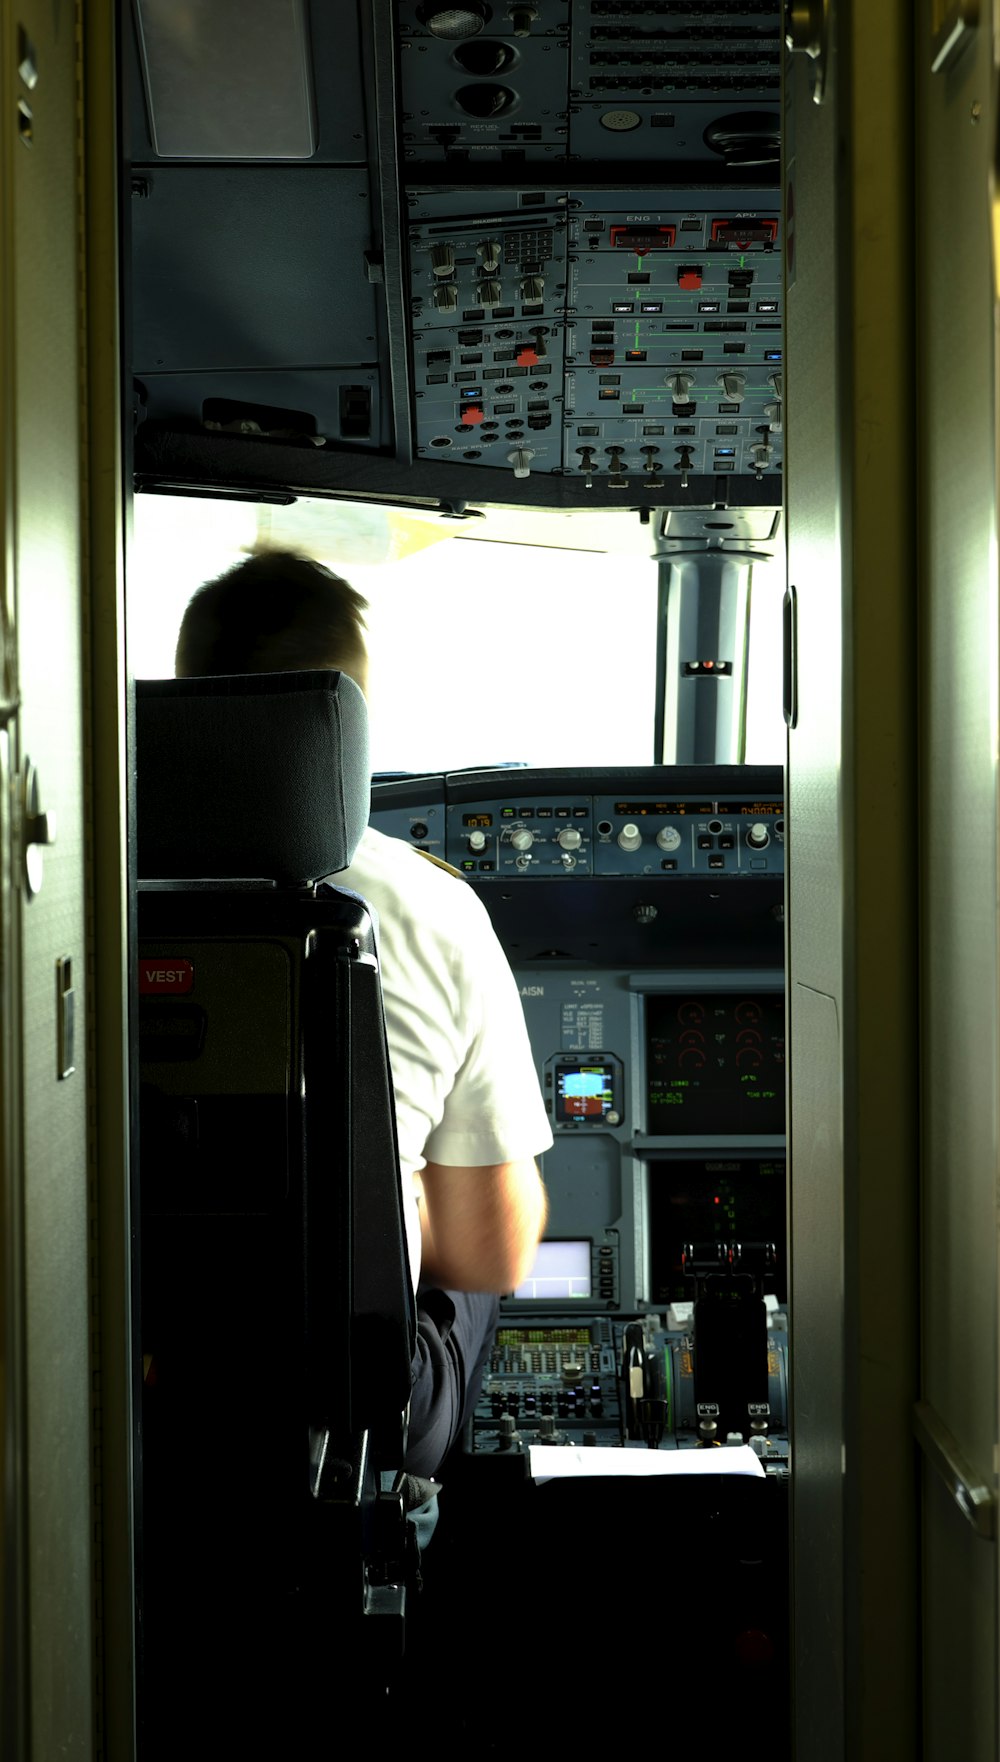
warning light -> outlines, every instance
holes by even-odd
[[[715,664],[714,661],[706,660],[701,664],[705,670],[712,670]]]

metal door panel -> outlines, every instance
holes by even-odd
[[[790,581],[796,595],[798,719],[789,736],[788,952],[790,1027],[790,1241],[792,1314],[794,1727],[797,1762],[843,1758],[909,1762],[918,1748],[916,1476],[910,1417],[916,1386],[916,889],[912,856],[914,667],[911,456],[900,438],[910,433],[912,298],[909,139],[908,16],[897,0],[868,5],[844,3],[794,12],[820,54],[793,57],[786,130],[788,269],[787,506]]]
[[[936,75],[930,72],[931,7],[920,13],[917,40],[918,223],[921,236],[947,244],[919,254],[918,394],[920,402],[922,694],[920,861],[922,888],[922,1135],[923,1397],[981,1480],[995,1489],[997,1421],[997,1192],[1000,953],[997,918],[997,708],[998,670],[995,460],[995,357],[988,205],[990,157],[995,129],[993,55],[987,16],[962,55]],[[924,1478],[925,1754],[929,1762],[945,1762],[957,1753],[979,1762],[997,1756],[997,1565],[995,1544],[977,1537],[928,1468]],[[941,373],[949,379],[944,396],[935,384]]]
[[[0,959],[3,985],[2,1144],[4,1471],[2,1690],[4,1753],[29,1761],[94,1756],[100,1713],[95,1665],[99,1602],[93,1540],[101,1528],[96,1508],[94,1409],[100,1394],[92,1326],[98,1295],[92,1264],[91,1149],[95,1112],[87,1027],[96,958],[93,878],[101,860],[94,848],[88,773],[85,502],[90,488],[81,444],[91,406],[84,396],[81,113],[81,16],[73,5],[24,2],[0,8],[0,230],[4,282],[0,302],[0,415],[2,466],[5,727],[0,744],[0,779],[8,790],[0,814]],[[114,642],[114,552],[101,634]],[[100,788],[118,806],[120,770],[109,764]],[[123,1114],[107,1113],[104,1141],[122,1136]],[[106,490],[108,461],[103,457],[94,478]],[[104,56],[110,61],[110,20],[105,16]],[[35,796],[26,787],[29,763],[37,780]],[[117,960],[105,947],[109,978]]]
[[[45,854],[41,891],[31,900],[21,886],[23,970],[21,1022],[26,1414],[31,1755],[87,1756],[92,1743],[91,1483],[85,1048],[82,1031],[75,1047],[76,1073],[60,1081],[57,1074],[57,960],[71,958],[78,1008],[85,994],[78,407],[76,75],[75,19],[71,9],[19,7],[17,21],[37,52],[37,83],[20,97],[30,110],[30,146],[21,134],[12,152],[14,483],[17,512],[14,557],[20,695],[19,756],[22,775],[29,759],[38,769],[41,807],[56,817],[57,841]]]

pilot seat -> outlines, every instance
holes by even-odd
[[[366,702],[351,678],[333,671],[138,682],[137,690],[139,1132],[136,1301],[142,1353],[138,1594],[140,1759],[181,1754],[293,1754],[343,1720],[345,1694],[371,1718],[390,1690],[402,1648],[406,1590],[416,1571],[402,1467],[416,1317],[408,1270],[375,929],[365,902],[327,880],[348,865],[369,818],[369,782]]]

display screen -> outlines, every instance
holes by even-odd
[[[785,1159],[703,1159],[649,1161],[648,1166],[648,1208],[650,1255],[650,1299],[655,1304],[691,1300],[693,1286],[682,1276],[681,1255],[685,1243],[701,1246],[735,1241],[746,1244],[774,1243],[776,1263],[773,1281],[766,1281],[768,1290],[782,1302],[787,1301]]]
[[[556,1119],[560,1122],[582,1120],[594,1122],[602,1120],[614,1107],[612,1067],[603,1063],[581,1063],[556,1067]]]
[[[493,823],[493,815],[487,811],[462,815],[462,823],[464,827],[485,829],[491,827]]]
[[[783,994],[732,992],[713,994],[681,994],[649,996],[646,1001],[647,1129],[651,1136],[783,1134],[785,1127],[785,1027]]]
[[[590,1298],[592,1294],[592,1246],[589,1239],[570,1240],[544,1240],[539,1245],[534,1263],[528,1276],[513,1293],[514,1298],[546,1302],[569,1299]]]

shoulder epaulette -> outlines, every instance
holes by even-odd
[[[443,859],[426,850],[416,850],[415,854],[419,855],[439,869],[450,875],[463,880],[467,878],[460,871]]]

